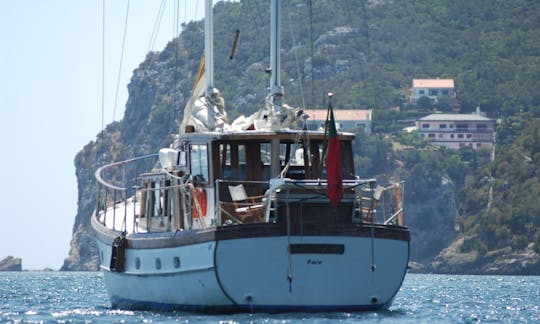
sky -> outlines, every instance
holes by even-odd
[[[151,37],[162,0],[20,0],[14,1],[0,0],[0,182],[0,260],[9,255],[22,258],[23,270],[59,269],[68,255],[77,207],[77,186],[74,163],[74,156],[101,131],[103,125],[122,118],[128,96],[127,87],[133,71],[144,59],[151,42]],[[167,0],[155,44],[150,50],[159,51],[174,37],[174,0]],[[204,14],[204,2],[199,0],[178,0],[180,22],[201,19]],[[123,59],[119,82],[117,105],[114,109],[126,13],[128,17]],[[105,2],[105,82],[102,82],[103,52],[103,6]],[[103,97],[102,84],[105,89]]]

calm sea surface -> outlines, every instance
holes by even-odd
[[[98,272],[77,272],[73,273],[53,272],[0,272],[0,323],[8,322],[23,323],[82,323],[214,323],[327,323],[342,322],[346,323],[367,322],[402,323],[509,322],[525,322],[536,323],[540,322],[540,277],[500,276],[469,276],[408,274],[402,287],[390,309],[385,311],[349,313],[326,313],[314,314],[298,313],[271,315],[267,314],[207,315],[180,312],[160,313],[111,309],[105,290],[102,274]]]

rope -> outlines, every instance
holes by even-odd
[[[372,205],[370,208],[371,218],[370,231],[371,259],[370,271],[373,272],[376,270],[375,259],[375,218],[373,214],[372,213],[374,208],[375,208],[377,201],[372,198]],[[373,185],[371,185],[371,189],[373,190]]]
[[[118,73],[116,90],[114,107],[113,114],[113,122],[115,119],[115,117],[117,105],[118,96],[120,85],[120,80],[123,62],[124,51],[125,47],[125,41],[127,32],[127,28],[129,13],[130,1],[128,0],[127,4],[125,20],[123,37],[121,51],[119,68]]]
[[[290,202],[288,201],[289,195],[289,188],[287,188],[286,197],[287,197],[286,210],[286,220],[287,232],[288,250],[287,248],[288,256],[288,260],[287,279],[289,287],[289,291],[291,294],[292,290],[293,271],[292,266],[291,245],[291,229],[290,208]]]

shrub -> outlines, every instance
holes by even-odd
[[[533,244],[533,249],[535,252],[540,254],[540,231],[539,229],[536,233],[535,237],[534,246]]]
[[[526,236],[522,235],[517,235],[513,237],[512,242],[512,248],[515,250],[519,250],[523,249],[527,246],[529,242]]]

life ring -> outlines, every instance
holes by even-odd
[[[198,204],[201,212],[202,216],[206,216],[207,208],[207,197],[206,192],[204,189],[200,188],[196,188],[194,191],[192,205],[192,216],[193,218],[197,218],[199,217],[199,213],[197,209],[198,209],[196,205]]]

